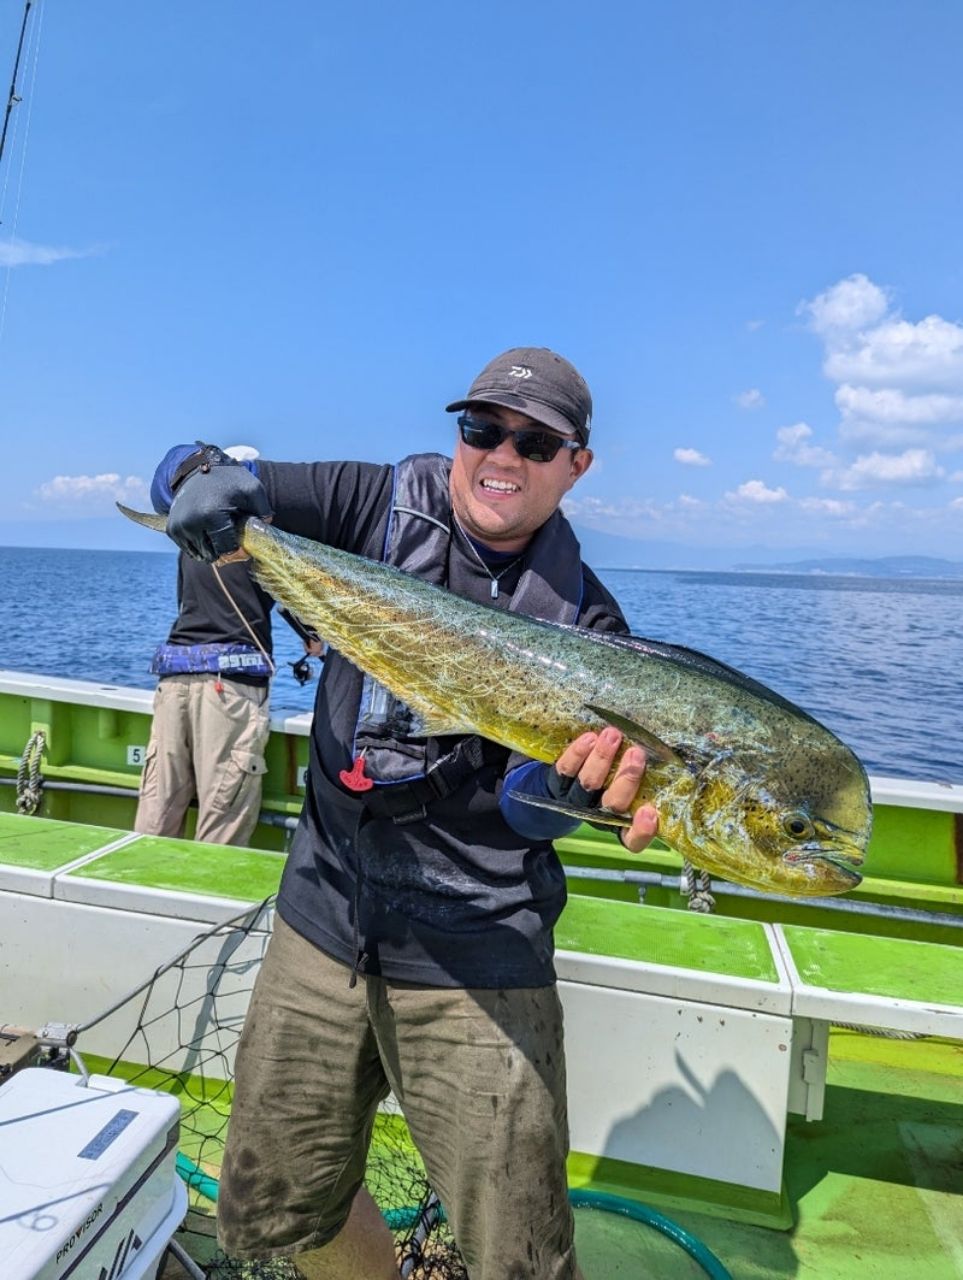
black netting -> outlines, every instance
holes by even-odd
[[[98,1025],[121,1028],[113,1056],[105,1061],[84,1053],[84,1061],[94,1069],[176,1095],[181,1104],[181,1135],[177,1166],[189,1189],[190,1210],[177,1240],[211,1280],[295,1280],[298,1273],[289,1261],[242,1262],[226,1257],[216,1246],[214,1224],[219,1174],[231,1103],[234,1057],[252,987],[268,939],[271,899],[257,908],[196,938],[193,942],[123,1000],[79,1029],[78,1050],[84,1050],[84,1032]],[[377,1119],[365,1182],[395,1235],[401,1275],[412,1280],[467,1280],[467,1275],[400,1112],[388,1101]],[[164,1270],[165,1279],[183,1276],[186,1270],[173,1258]]]

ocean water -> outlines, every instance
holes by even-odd
[[[602,570],[599,575],[618,598],[635,634],[696,648],[759,679],[824,722],[855,750],[871,774],[963,783],[963,582],[783,574]],[[0,668],[150,688],[156,683],[148,670],[153,647],[166,637],[175,609],[176,555],[167,553],[0,548]],[[271,691],[274,712],[311,710],[320,664],[312,660],[313,681],[301,688],[288,666],[304,653],[300,641],[282,621],[275,622],[275,655],[279,670]]]

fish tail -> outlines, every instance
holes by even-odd
[[[138,512],[118,502],[116,506],[122,514],[135,523],[165,534],[167,530],[167,517],[161,514]]]

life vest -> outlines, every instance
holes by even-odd
[[[372,815],[388,817],[401,824],[424,818],[428,802],[452,793],[485,764],[505,758],[505,749],[473,734],[459,739],[448,753],[437,754],[437,740],[419,736],[418,714],[371,677],[365,674],[352,749],[354,769],[341,775],[346,787],[359,792]],[[382,561],[442,587],[448,585],[449,546],[452,535],[449,489],[450,459],[438,454],[418,454],[406,458],[396,465]],[[508,610],[553,622],[575,624],[584,590],[579,545],[567,521],[557,510],[536,534],[523,555],[522,571]]]
[[[209,643],[190,645],[173,644],[168,642],[158,646],[154,653],[150,669],[152,673],[161,677],[183,674],[197,674],[242,675],[252,677],[270,677],[274,672],[264,656],[253,646],[240,643]]]

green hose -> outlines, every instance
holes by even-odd
[[[572,1189],[569,1194],[572,1205],[576,1208],[590,1208],[609,1213],[618,1214],[654,1228],[685,1250],[712,1280],[732,1280],[732,1276],[715,1255],[698,1239],[683,1229],[680,1225],[644,1204],[606,1193]],[[188,1186],[216,1204],[218,1196],[218,1182],[182,1153],[178,1152],[176,1158],[176,1170]],[[385,1210],[383,1215],[389,1228],[394,1231],[406,1230],[413,1226],[422,1211],[421,1205]],[[443,1209],[439,1220],[444,1220]]]
[[[685,1250],[713,1280],[732,1280],[731,1274],[705,1244],[683,1229],[680,1225],[644,1204],[606,1193],[581,1190],[571,1190],[569,1199],[575,1208],[584,1207],[625,1216],[654,1228]]]
[[[181,1152],[177,1152],[175,1163],[176,1171],[184,1181],[188,1187],[197,1191],[207,1199],[216,1203],[218,1198],[218,1183],[216,1179],[207,1174],[193,1161]]]
[[[382,1210],[382,1215],[387,1225],[392,1232],[402,1232],[410,1230],[419,1220],[423,1212],[423,1205],[415,1205],[398,1208]],[[447,1220],[443,1209],[439,1206],[437,1221],[443,1222]]]

